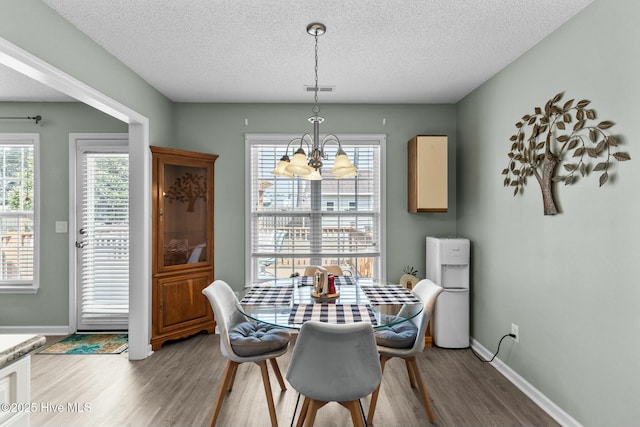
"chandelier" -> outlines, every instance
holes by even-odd
[[[336,143],[338,147],[331,175],[338,179],[357,176],[357,169],[351,162],[342,147],[339,139],[336,135],[330,134],[326,136],[321,140],[319,136],[320,132],[319,126],[325,119],[319,115],[320,108],[318,104],[318,37],[326,32],[326,25],[319,23],[312,23],[307,26],[307,32],[315,38],[315,76],[314,99],[315,103],[312,109],[313,115],[308,119],[313,125],[313,136],[307,133],[298,138],[291,140],[288,144],[284,155],[271,173],[278,176],[292,178],[296,176],[306,180],[323,180],[319,170],[323,165],[323,160],[328,160],[328,155],[325,151],[325,146],[329,143]],[[288,155],[289,147],[293,144],[299,144],[291,160]],[[307,155],[302,145],[306,145],[309,155]]]

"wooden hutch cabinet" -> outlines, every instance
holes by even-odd
[[[183,338],[204,331],[213,333],[216,325],[210,304],[202,292],[214,279],[214,163],[218,156],[214,155],[152,146],[153,168],[153,189],[152,240],[153,248],[152,271],[152,332],[151,345],[153,350],[158,350],[166,341]]]

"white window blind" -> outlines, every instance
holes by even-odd
[[[79,324],[102,323],[126,323],[128,318],[129,272],[129,168],[127,153],[95,153],[85,152],[83,158],[82,225],[83,247],[81,251],[80,270],[82,287],[79,303],[81,307]]]
[[[329,156],[322,169],[323,181],[308,181],[298,178],[290,179],[274,176],[271,172],[284,153],[291,137],[263,137],[257,136],[247,136],[249,154],[249,178],[247,182],[247,190],[250,196],[248,218],[249,247],[248,252],[249,277],[252,283],[268,280],[278,277],[288,277],[295,272],[302,274],[307,265],[337,265],[354,276],[369,277],[380,280],[382,275],[383,231],[382,201],[384,196],[381,174],[383,168],[384,136],[340,136],[342,147],[358,169],[358,177],[337,180],[330,175],[337,146],[326,145],[325,149]]]
[[[35,134],[0,134],[0,236],[1,240],[0,253],[0,292],[35,292],[38,287],[38,252],[38,225],[36,211],[38,204],[38,160],[39,136]]]

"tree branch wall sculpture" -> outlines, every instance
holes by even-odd
[[[187,201],[187,212],[194,212],[195,208],[195,203],[197,199],[206,199],[206,177],[202,175],[198,175],[187,172],[181,176],[176,178],[173,185],[172,184],[164,194],[170,204],[175,200],[183,203]]]
[[[609,170],[614,160],[621,161],[631,160],[629,154],[615,150],[619,142],[617,138],[608,131],[615,123],[606,120],[596,123],[596,112],[588,107],[591,101],[570,99],[559,106],[563,93],[559,93],[545,104],[545,108],[535,107],[533,114],[526,114],[515,125],[518,131],[510,137],[511,145],[508,166],[502,172],[505,177],[503,186],[514,187],[514,195],[522,193],[527,182],[527,177],[534,176],[541,187],[545,215],[554,215],[558,213],[554,197],[554,186],[558,181],[568,185],[575,183],[578,179],[578,172],[582,178],[593,172],[601,172],[598,185],[602,186],[609,180]],[[601,158],[592,169],[591,163]]]

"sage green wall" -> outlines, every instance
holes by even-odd
[[[320,132],[333,133],[382,133],[387,135],[387,208],[387,275],[389,280],[399,280],[404,265],[414,265],[424,276],[425,260],[425,236],[430,235],[450,235],[456,233],[456,224],[455,107],[451,105],[321,105],[321,114],[325,119]],[[245,133],[286,133],[301,134],[312,130],[307,118],[311,115],[311,105],[257,104],[177,104],[174,109],[177,140],[174,145],[184,149],[214,153],[220,156],[216,162],[215,229],[215,260],[216,278],[227,280],[234,288],[239,289],[245,284],[244,270],[245,248]],[[450,205],[448,213],[414,214],[407,213],[407,141],[416,134],[449,134],[450,167],[449,172],[449,195]],[[245,127],[245,117],[249,123]],[[382,122],[386,117],[386,127]]]
[[[68,221],[69,215],[69,133],[127,133],[127,125],[83,104],[73,103],[0,103],[0,116],[7,117],[32,116],[40,114],[44,118],[38,126],[32,121],[0,120],[0,133],[38,133],[40,137],[40,179],[41,227],[40,288],[36,294],[1,294],[0,299],[0,326],[68,326],[69,313],[68,309],[69,293],[69,233],[55,233],[55,221]]]
[[[93,88],[149,118],[149,139],[151,144],[165,146],[172,142],[172,103],[124,65],[39,0],[2,0],[0,4],[0,36]],[[26,296],[4,295],[0,299],[0,326],[59,326],[68,324],[68,290],[63,286],[68,286],[68,268],[66,235],[54,234],[51,228],[56,220],[68,218],[65,209],[68,191],[67,166],[68,148],[65,142],[58,152],[50,158],[63,159],[56,173],[64,177],[60,182],[60,190],[45,194],[49,201],[44,203],[42,247],[42,285],[38,294]],[[63,112],[58,121],[41,128],[43,148],[48,139],[43,136],[51,131],[64,141],[68,141],[68,132],[127,131],[127,125],[116,124],[88,110],[78,115]],[[40,113],[48,120],[58,117],[56,111],[40,109]],[[91,119],[86,121],[81,118],[87,114]],[[62,239],[65,246],[58,246]],[[151,286],[148,282],[139,286]],[[49,180],[48,185],[58,182]],[[54,210],[53,214],[48,214],[50,209]]]
[[[637,426],[640,415],[637,399],[640,394],[640,341],[637,336],[640,325],[640,238],[638,184],[640,177],[640,123],[638,119],[640,86],[640,58],[635,50],[640,43],[640,3],[626,0],[598,0],[458,104],[458,231],[472,240],[472,336],[493,352],[500,337],[509,332],[512,321],[520,327],[520,343],[504,342],[499,358],[584,426]],[[535,179],[530,179],[523,195],[514,198],[512,188],[503,188],[501,170],[506,167],[511,135],[519,118],[563,90],[565,98],[590,99],[599,119],[617,122],[612,130],[623,137],[620,150],[629,152],[633,160],[614,165],[615,178],[599,189],[597,172],[571,186],[560,185],[556,191],[561,215],[543,216],[542,195]]]

